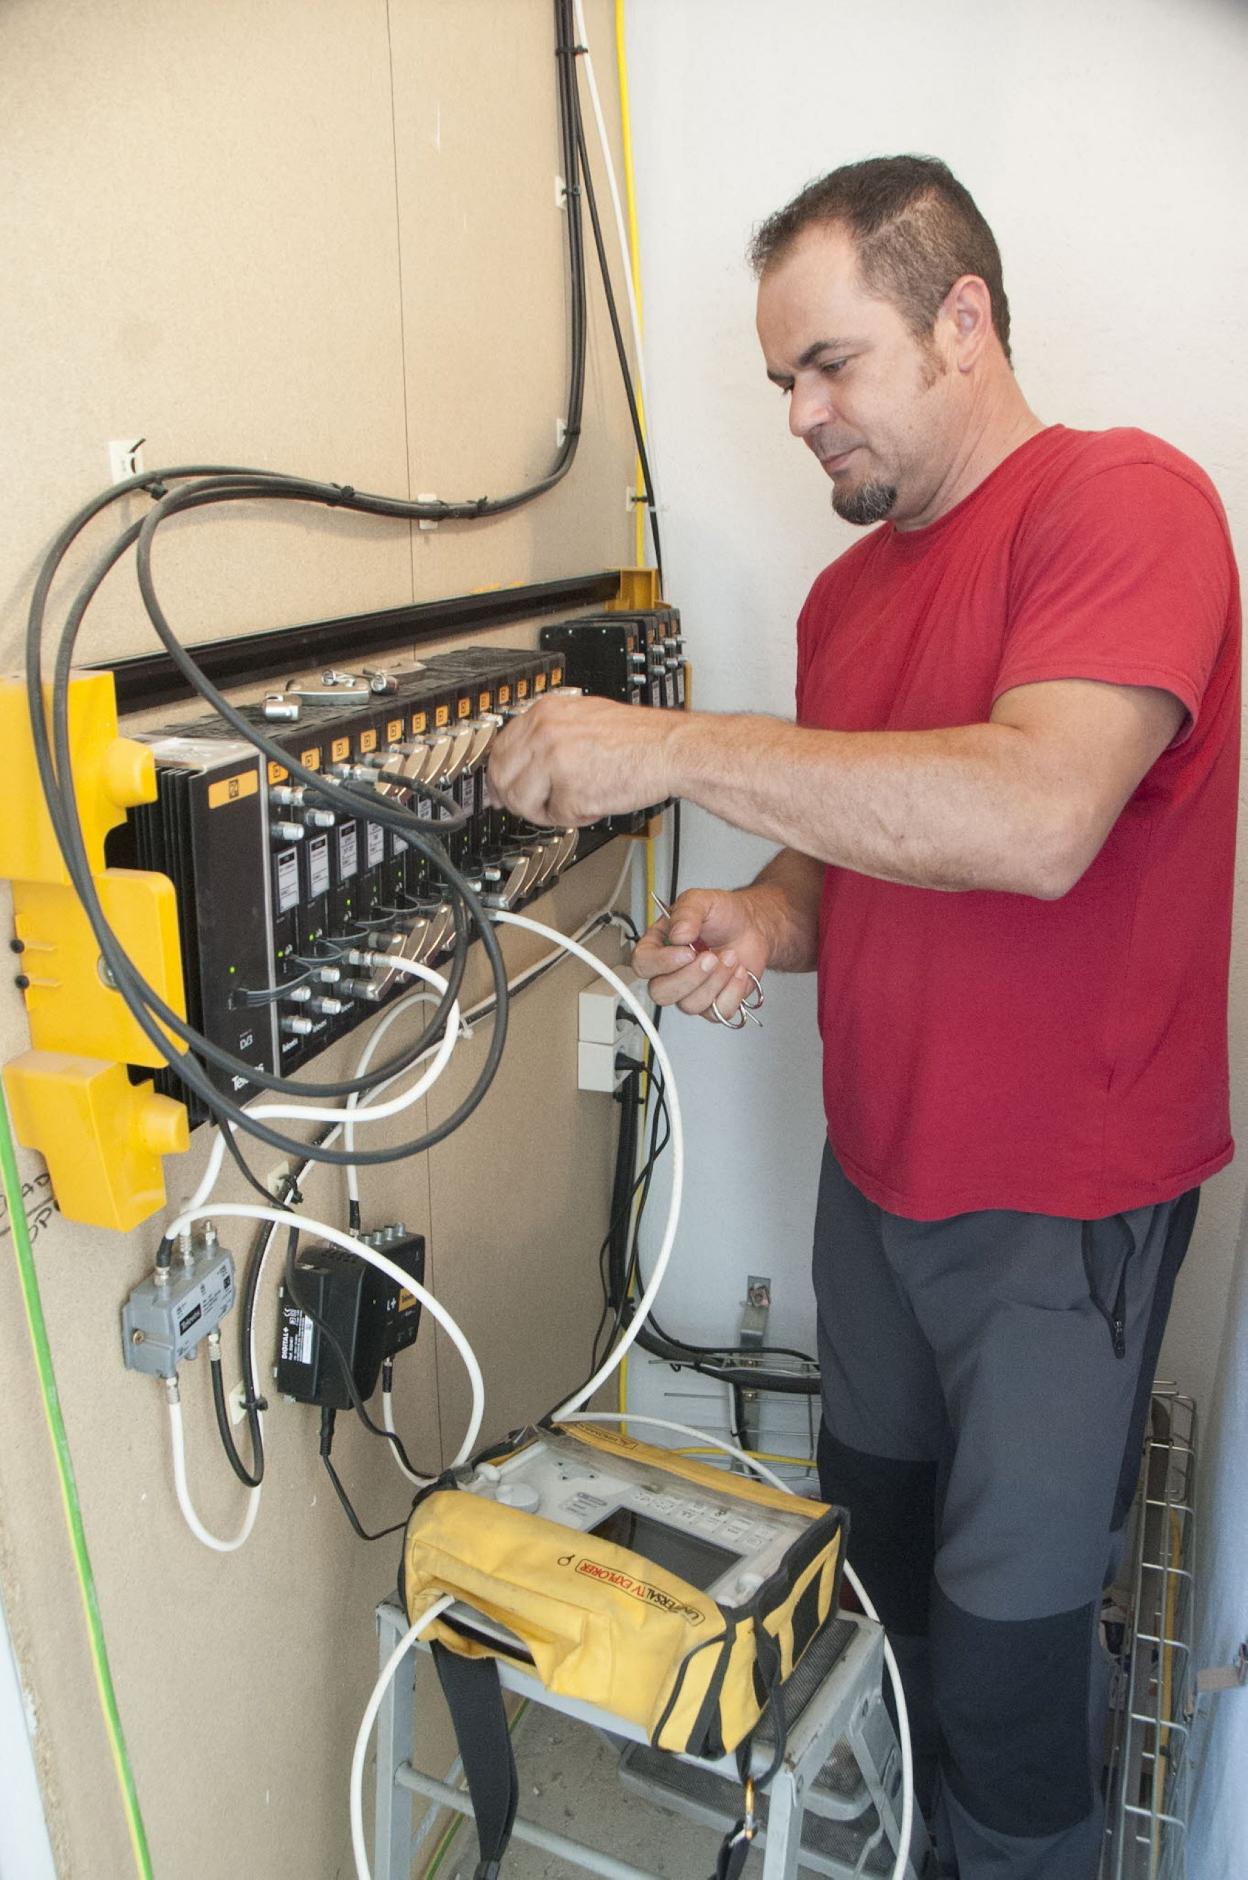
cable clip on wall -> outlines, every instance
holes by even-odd
[[[12,880],[15,940],[33,1048],[7,1063],[2,1075],[17,1138],[45,1158],[58,1206],[68,1219],[127,1232],[166,1205],[162,1156],[187,1151],[189,1136],[186,1107],[155,1091],[150,1080],[132,1083],[127,1066],[159,1067],[162,1060],[111,985],[85,911],[72,888],[46,806],[35,759],[24,683],[11,677],[0,682],[0,742],[10,761],[9,813],[0,827],[0,874]],[[113,675],[87,671],[72,678],[68,701],[73,778],[91,870],[107,918],[140,971],[174,1011],[186,1014],[175,890],[164,875],[106,866],[104,848],[107,833],[124,822],[127,808],[155,800],[158,788],[151,750],[119,735]]]

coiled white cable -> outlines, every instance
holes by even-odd
[[[166,1397],[169,1419],[174,1486],[179,1508],[190,1531],[204,1546],[218,1553],[230,1553],[243,1546],[250,1536],[258,1514],[261,1490],[259,1485],[249,1489],[242,1526],[234,1539],[224,1540],[212,1534],[199,1519],[191,1500],[186,1474],[185,1435],[176,1379],[167,1379],[166,1384]]]
[[[497,922],[534,932],[575,955],[606,981],[629,1008],[651,1044],[664,1081],[671,1135],[671,1190],[668,1213],[659,1250],[650,1279],[637,1304],[632,1320],[597,1372],[553,1413],[557,1419],[582,1406],[616,1369],[639,1334],[650,1311],[668,1265],[676,1233],[683,1186],[684,1152],[681,1113],[670,1060],[657,1028],[638,999],[620,977],[579,943],[524,915],[494,909],[490,917]]]
[[[460,1014],[457,1001],[449,1009],[443,1037],[432,1050],[433,1061],[425,1075],[388,1102],[370,1102],[367,1106],[338,1108],[307,1104],[258,1104],[248,1112],[258,1119],[344,1123],[351,1124],[358,1115],[370,1121],[382,1120],[403,1110],[420,1100],[440,1077],[453,1051],[460,1032]],[[224,1132],[219,1131],[211,1151],[203,1178],[188,1205],[191,1210],[199,1209],[211,1193],[219,1176],[226,1148]],[[447,981],[418,962],[393,960],[388,965],[435,987],[439,993],[445,993]],[[403,1074],[417,1066],[405,1066]]]
[[[371,1880],[363,1821],[362,1790],[365,1756],[374,1721],[386,1691],[400,1664],[414,1641],[433,1620],[453,1602],[449,1596],[444,1596],[431,1604],[402,1636],[380,1673],[365,1709],[354,1746],[350,1774],[350,1819],[352,1844],[357,1880]]]
[[[914,1811],[913,1758],[906,1702],[899,1669],[886,1633],[883,1638],[883,1653],[895,1700],[898,1736],[902,1759],[903,1806],[898,1836],[898,1847],[891,1880],[902,1880],[908,1859]],[[735,1458],[783,1493],[793,1495],[795,1491],[747,1452],[723,1440],[679,1422],[628,1412],[556,1412],[556,1419],[568,1422],[623,1422],[653,1425],[695,1438],[697,1442],[718,1448]],[[878,1625],[879,1615],[856,1573],[845,1561],[844,1573],[860,1602],[867,1618]]]
[[[185,1464],[185,1439],[180,1403],[176,1398],[177,1375],[165,1385],[170,1414],[170,1431],[175,1492],[183,1517],[194,1536],[211,1550],[224,1553],[235,1551],[249,1539],[259,1511],[261,1483],[249,1489],[242,1527],[232,1540],[224,1541],[210,1533],[199,1519],[191,1499]],[[254,1313],[250,1329],[250,1372],[253,1379],[258,1375]],[[257,1293],[273,1242],[271,1237],[261,1251],[256,1277]],[[264,1413],[257,1409],[256,1416],[263,1436]]]

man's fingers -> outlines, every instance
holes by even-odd
[[[693,1016],[713,1016],[711,1009],[712,1003],[718,1003],[726,1017],[730,1013],[724,1002],[733,984],[737,969],[734,964],[726,964],[713,952],[698,954],[689,972],[693,982],[689,991],[676,1001],[681,1011]]]
[[[743,968],[730,969],[731,975],[728,982],[720,992],[714,995],[712,1003],[707,1005],[702,1015],[714,1022],[732,1023],[750,989],[751,982]]]

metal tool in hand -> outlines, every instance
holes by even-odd
[[[762,1021],[756,1016],[766,1000],[760,978],[748,968],[743,968],[752,984],[752,993],[742,1000],[733,1019],[725,1018],[719,1010],[716,1001],[712,1001],[710,1010],[715,1020],[720,1024],[735,1031],[742,1030],[748,1020],[761,1027]],[[651,899],[663,917],[670,919],[672,911],[653,890]],[[688,943],[696,954],[709,951],[707,944],[699,939]]]

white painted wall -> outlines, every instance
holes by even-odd
[[[0,1880],[56,1880],[54,1862],[43,1808],[31,1738],[34,1722],[33,1705],[23,1686],[13,1650],[3,1603],[0,1599]]]
[[[752,226],[814,175],[863,156],[913,150],[941,155],[974,193],[1002,247],[1019,379],[1040,415],[1084,428],[1133,423],[1159,433],[1203,463],[1221,488],[1244,561],[1248,558],[1248,379],[1242,364],[1243,309],[1248,302],[1248,111],[1248,8],[1234,0],[977,0],[873,0],[630,0],[628,34],[639,199],[651,426],[660,476],[669,592],[682,606],[696,666],[696,704],[792,715],[792,621],[811,580],[857,533],[831,516],[826,481],[786,431],[783,405],[764,377],[752,328],[754,289],[742,256]],[[813,1333],[806,1261],[821,1124],[811,984],[769,985],[766,1030],[731,1036],[700,1023],[669,1026],[688,1119],[689,1196],[663,1318],[688,1335],[732,1333],[748,1271],[776,1276],[775,1332],[807,1346]],[[1242,1513],[1235,1513],[1229,1460],[1245,1439],[1247,1341],[1223,1331],[1248,1177],[1248,923],[1241,917],[1232,981],[1233,1115],[1245,1153],[1208,1187],[1162,1363],[1205,1408],[1216,1545],[1206,1599],[1236,1643],[1248,1623]],[[683,883],[734,883],[750,877],[767,850],[695,811],[687,815]],[[1228,1848],[1248,1831],[1244,1785],[1218,1793],[1215,1825],[1203,1827],[1197,1880],[1240,1870]],[[637,1365],[633,1389],[652,1398],[671,1375]],[[1211,1740],[1210,1784],[1232,1728],[1220,1718]],[[1242,1266],[1235,1303],[1248,1304]]]

